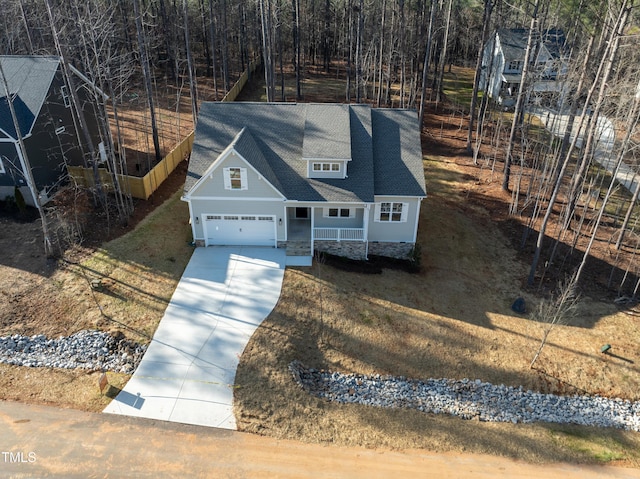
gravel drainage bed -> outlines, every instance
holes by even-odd
[[[79,368],[93,370],[105,370],[130,374],[135,370],[146,350],[146,346],[130,341],[123,337],[116,337],[106,332],[91,330],[84,330],[69,336],[62,336],[57,339],[50,339],[44,335],[24,336],[16,334],[11,336],[0,337],[0,363],[19,366],[36,367],[49,367],[71,369]]]
[[[491,422],[507,422],[518,423],[543,422],[566,423],[640,431],[640,401],[633,402],[621,399],[579,395],[567,396],[544,394],[517,388],[466,379],[459,380],[441,379],[415,380],[392,376],[344,374],[308,368],[297,360],[288,365],[294,379],[304,390],[313,395],[333,402],[392,408],[412,408],[427,413],[455,415],[462,418]]]

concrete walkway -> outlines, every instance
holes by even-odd
[[[237,247],[197,248],[185,270],[146,353],[136,371],[125,387],[103,412],[219,428],[236,429],[233,407],[233,387],[236,369],[241,355],[252,334],[277,303],[281,291],[285,265],[285,250],[265,247]]]

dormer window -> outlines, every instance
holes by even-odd
[[[301,160],[307,162],[306,169],[307,177],[321,179],[343,179],[347,177],[348,165],[352,158],[350,116],[350,110],[348,105],[311,104],[306,106],[304,132]]]
[[[341,167],[340,163],[328,162],[313,162],[312,168],[314,172],[341,172]]]
[[[332,178],[343,179],[347,177],[347,160],[329,159],[312,159],[307,162],[307,174],[309,178]]]

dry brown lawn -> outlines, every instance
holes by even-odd
[[[236,418],[242,431],[312,442],[395,448],[424,448],[435,451],[469,451],[506,456],[531,461],[609,462],[640,468],[640,433],[551,424],[502,424],[467,421],[449,416],[330,403],[310,396],[295,384],[286,367],[297,359],[309,366],[347,372],[401,375],[413,378],[469,378],[566,394],[575,392],[640,399],[638,319],[597,294],[582,299],[579,316],[569,325],[554,329],[534,371],[528,366],[539,344],[543,328],[526,316],[515,315],[509,308],[515,298],[524,295],[531,311],[540,296],[521,287],[528,269],[498,225],[506,213],[505,199],[488,172],[469,166],[469,158],[456,155],[460,142],[436,150],[433,136],[425,142],[425,171],[429,196],[424,202],[419,230],[423,267],[420,275],[388,270],[377,276],[348,273],[323,264],[286,270],[280,303],[253,336],[242,357],[236,378]],[[38,247],[37,223],[10,226],[0,217],[0,320],[0,334],[69,334],[88,327],[121,332],[131,339],[147,343],[157,325],[191,253],[187,208],[177,194],[128,234],[93,251],[80,252],[64,265],[47,264]],[[98,392],[98,373],[0,366],[0,398],[100,411],[109,400]],[[462,118],[434,117],[432,135],[450,136],[446,128],[462,128]],[[109,374],[110,383],[121,388],[129,377]],[[103,279],[104,289],[96,292],[88,285],[91,279]],[[614,355],[601,355],[600,346],[611,343]],[[499,206],[488,210],[490,201]]]
[[[14,251],[23,251],[14,259],[2,257],[0,264],[0,335],[19,334],[29,335],[42,334],[55,338],[85,329],[97,329],[123,334],[131,340],[146,344],[151,339],[192,252],[187,206],[180,198],[181,190],[141,222],[136,229],[124,236],[106,243],[95,251],[78,249],[70,253],[54,267],[44,268],[45,260],[34,241],[39,235],[37,223],[4,223],[12,234],[5,240],[30,245],[28,249],[13,247]],[[98,384],[99,372],[42,368],[29,368],[0,365],[0,399],[50,404],[99,412],[109,403],[109,397],[101,396]],[[109,381],[114,387],[122,387],[128,379],[127,375],[108,373]],[[102,280],[103,287],[99,290],[92,289],[91,280]]]
[[[637,320],[610,304],[586,297],[582,300],[578,317],[571,325],[554,329],[534,371],[528,366],[541,340],[542,326],[509,309],[516,296],[525,296],[530,310],[539,299],[521,288],[527,269],[485,209],[466,199],[471,177],[466,168],[445,157],[430,157],[424,162],[429,196],[423,204],[419,233],[423,254],[423,270],[417,275],[386,269],[380,276],[349,273],[319,263],[309,268],[287,269],[282,294],[275,310],[255,333],[242,356],[236,379],[236,415],[240,430],[283,438],[373,447],[410,448],[418,447],[438,451],[467,451],[502,455],[532,461],[613,461],[640,466],[640,433],[548,424],[521,425],[484,423],[405,410],[391,410],[355,405],[339,405],[311,397],[294,383],[286,367],[295,359],[311,367],[351,373],[399,375],[414,378],[468,378],[548,392],[602,394],[640,400],[640,381]],[[606,343],[612,344],[620,358],[600,354],[600,346]]]

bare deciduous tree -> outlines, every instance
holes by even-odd
[[[577,278],[575,275],[558,284],[558,290],[557,294],[549,299],[541,300],[537,309],[532,315],[531,319],[540,323],[543,325],[543,333],[540,345],[533,358],[530,364],[531,369],[539,357],[547,341],[549,335],[556,325],[567,325],[575,315],[580,298],[576,288],[577,284]]]

